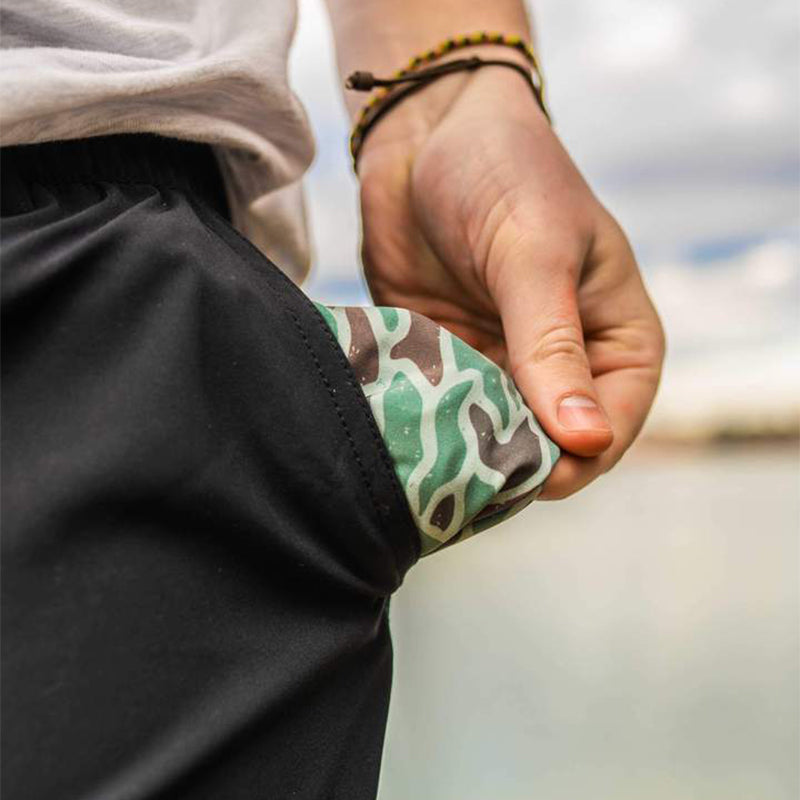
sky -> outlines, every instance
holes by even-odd
[[[797,4],[788,0],[755,3],[690,0],[537,0],[530,6],[556,130],[598,196],[625,228],[666,328],[669,350],[663,383],[650,424],[650,430],[700,427],[711,424],[784,418],[800,405],[800,33]],[[308,110],[317,140],[317,157],[305,182],[315,267],[306,289],[315,299],[331,302],[370,302],[359,277],[357,191],[346,150],[348,128],[339,90],[328,23],[321,0],[300,0],[300,21],[290,66],[293,86]]]

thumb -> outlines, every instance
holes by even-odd
[[[585,348],[572,270],[562,268],[539,271],[534,274],[529,270],[512,280],[497,296],[513,377],[524,398],[548,434],[562,449],[579,456],[596,456],[608,448],[613,440],[612,428],[598,398]]]

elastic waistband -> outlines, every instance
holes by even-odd
[[[205,202],[224,216],[228,216],[227,202],[221,175],[211,147],[204,144],[146,134],[123,134],[118,135],[5,147],[0,149],[0,179],[3,195],[14,194],[35,183],[50,185],[62,183],[106,182],[124,184],[144,184],[183,191]]]

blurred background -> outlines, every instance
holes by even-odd
[[[532,12],[557,131],[593,188],[626,229],[667,330],[669,351],[662,389],[643,437],[617,469],[574,498],[555,504],[536,504],[507,525],[430,558],[413,569],[393,604],[396,673],[379,800],[549,800],[590,797],[594,800],[795,800],[800,794],[800,701],[798,587],[800,361],[800,30],[796,2],[779,0],[751,3],[716,0],[536,0]],[[357,189],[346,154],[347,122],[338,90],[328,24],[320,0],[301,0],[299,32],[292,58],[293,84],[310,112],[319,152],[305,185],[316,264],[305,290],[328,303],[369,303],[358,269]]]

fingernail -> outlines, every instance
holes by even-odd
[[[558,420],[562,427],[570,431],[591,430],[610,430],[610,425],[605,414],[591,398],[580,395],[571,395],[561,401],[558,411]]]

